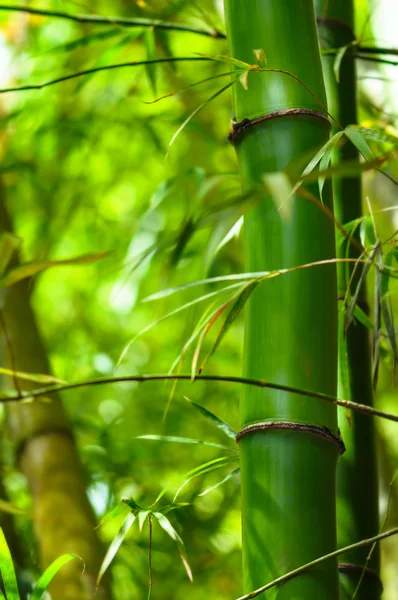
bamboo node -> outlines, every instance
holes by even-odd
[[[382,593],[383,589],[383,585],[381,579],[379,575],[375,570],[364,565],[357,564],[353,563],[339,563],[338,566],[339,571],[343,572],[350,573],[367,576],[371,576],[372,578],[376,579],[379,584],[381,589],[380,594]]]
[[[306,433],[318,436],[332,443],[338,447],[341,455],[345,452],[346,448],[340,434],[340,429],[337,436],[327,427],[284,421],[266,421],[264,422],[260,422],[246,426],[237,434],[236,438],[237,444],[244,437],[259,431],[282,430],[288,430]]]
[[[232,144],[246,131],[256,125],[272,119],[288,116],[308,116],[321,119],[325,121],[330,125],[329,120],[325,114],[316,110],[304,108],[289,108],[285,109],[281,109],[253,119],[244,118],[243,120],[239,122],[233,121],[232,126],[232,130],[228,137],[228,141]]]

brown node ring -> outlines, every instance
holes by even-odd
[[[238,137],[249,129],[256,125],[272,119],[288,116],[310,116],[315,118],[319,118],[325,121],[330,125],[328,118],[322,112],[310,109],[300,108],[288,108],[286,109],[282,109],[251,119],[246,118],[239,122],[233,122],[232,129],[228,137],[229,142],[233,145]]]
[[[288,430],[306,433],[318,436],[332,443],[338,447],[340,455],[344,453],[346,449],[343,441],[340,435],[340,430],[338,436],[334,435],[329,428],[306,424],[282,421],[265,421],[246,426],[237,434],[236,439],[237,443],[244,437],[258,431],[281,430]]]
[[[383,585],[378,573],[374,570],[368,567],[362,565],[351,563],[339,563],[338,568],[340,572],[346,572],[347,574],[352,573],[356,573],[359,575],[369,576],[377,580],[379,584],[382,592],[383,588]]]

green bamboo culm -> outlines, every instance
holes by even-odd
[[[333,406],[284,392],[247,388],[241,404],[242,433],[238,436],[241,455],[243,556],[244,589],[248,592],[309,561],[336,549],[335,491],[335,469],[341,446],[338,439],[337,412]],[[329,139],[330,125],[321,108],[326,103],[313,1],[247,0],[227,0],[225,4],[227,32],[231,56],[251,64],[255,63],[254,50],[264,50],[267,69],[282,69],[296,76],[312,90],[317,99],[298,80],[278,72],[249,73],[247,91],[239,83],[234,86],[234,103],[237,125],[233,136],[244,191],[257,187],[265,174],[279,172],[293,161],[313,155]],[[245,326],[244,371],[246,376],[258,378],[335,395],[337,390],[337,288],[335,267],[328,265],[271,279],[257,288],[248,303]],[[264,192],[264,198],[245,218],[246,268],[250,271],[281,269],[335,257],[334,225],[317,204],[299,196],[293,196],[290,216],[284,217],[271,197]],[[339,595],[337,563],[330,560],[270,591],[268,599],[337,600]],[[324,193],[325,204],[332,208],[331,194]],[[316,196],[317,185],[306,189]]]
[[[378,494],[374,421],[356,413],[349,414],[343,409],[338,409],[339,423],[347,450],[339,463],[337,473],[337,526],[339,546],[346,546],[357,540],[375,536],[378,532]],[[339,68],[336,62],[336,54],[324,54],[323,65],[329,107],[330,111],[343,127],[357,123],[356,72],[353,56],[355,51],[354,18],[353,0],[316,0],[320,44],[325,50],[347,48]],[[351,295],[356,288],[361,274],[361,268],[357,268],[350,284],[353,267],[338,266],[339,327],[339,377],[338,396],[373,406],[372,383],[372,369],[369,334],[367,328],[359,322],[352,323],[345,333],[344,328],[345,308],[343,303],[348,287]],[[351,600],[362,575],[362,581],[356,596],[357,600],[376,600],[381,597],[382,588],[379,577],[379,551],[376,547],[368,564],[368,570],[362,571],[367,562],[368,550],[361,548],[351,552],[339,566],[342,600]],[[360,176],[334,180],[333,187],[336,217],[343,225],[362,217],[362,195],[361,180]],[[358,229],[351,243],[339,235],[337,242],[337,253],[339,257],[357,258],[361,253],[360,239]],[[353,144],[347,142],[342,148],[335,152],[335,164],[344,160],[359,161],[358,153]],[[359,307],[367,313],[366,288],[362,286],[358,302]]]

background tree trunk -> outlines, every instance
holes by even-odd
[[[340,546],[345,546],[378,534],[378,485],[374,421],[362,415],[339,408],[339,424],[347,450],[338,465],[337,490],[337,511],[338,541]],[[338,83],[334,71],[335,55],[324,55],[323,60],[324,73],[330,111],[343,127],[357,123],[356,71],[352,43],[355,39],[354,28],[354,6],[351,0],[316,0],[320,41],[323,48],[339,48],[349,45],[340,66]],[[367,328],[356,320],[344,333],[345,312],[343,303],[353,268],[346,265],[338,265],[338,289],[340,312],[339,341],[339,379],[338,396],[371,406],[373,402],[372,383],[372,370],[369,335]],[[362,216],[362,195],[361,176],[349,178],[336,178],[333,183],[335,209],[336,217],[343,225]],[[362,573],[369,551],[365,548],[360,548],[345,556],[344,563],[339,565],[342,599],[351,599]],[[382,587],[379,578],[379,550],[377,545],[374,551],[357,596],[358,600],[376,599],[381,596]],[[337,247],[338,256],[356,258],[360,255],[360,237],[358,227],[353,238],[357,244],[342,240]],[[336,153],[335,162],[360,160],[355,146],[347,140],[344,146]],[[369,313],[366,297],[366,288],[363,284],[357,306]],[[350,294],[356,289],[362,270],[357,268],[351,283]]]
[[[17,403],[8,405],[8,428],[15,445],[19,467],[27,477],[32,495],[34,526],[40,550],[41,561],[43,569],[62,554],[70,552],[78,555],[84,560],[85,570],[83,575],[81,562],[73,561],[59,572],[50,587],[53,598],[59,600],[91,599],[95,592],[95,581],[103,556],[102,546],[94,530],[96,524],[92,510],[87,498],[85,478],[78,454],[72,430],[60,398],[52,396],[51,401],[45,399],[26,404]],[[24,280],[3,290],[3,301],[1,312],[8,367],[19,371],[48,374],[50,369],[41,337],[36,324],[30,301],[30,280]],[[0,196],[0,231],[12,231],[11,221],[7,213],[4,198]],[[110,598],[106,580],[96,595],[100,598]],[[28,390],[36,386],[31,382],[18,380],[19,389]],[[16,383],[10,380],[10,386]]]

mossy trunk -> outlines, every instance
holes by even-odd
[[[86,481],[71,427],[60,398],[52,395],[51,399],[43,398],[28,404],[14,403],[7,404],[7,418],[9,432],[15,444],[19,468],[26,475],[32,495],[34,527],[40,551],[42,568],[46,567],[60,555],[69,552],[77,554],[84,560],[85,570],[82,574],[82,564],[76,560],[61,569],[49,587],[54,600],[88,600],[93,598],[95,591],[95,581],[103,556],[103,549],[94,529],[96,525],[92,509],[86,496]],[[9,368],[26,372],[48,374],[50,369],[43,342],[38,329],[30,300],[30,280],[24,280],[3,290],[1,311],[3,328],[2,334]],[[0,231],[12,231],[12,224],[6,209],[4,197],[0,197]],[[98,598],[111,598],[106,581],[97,594]],[[18,387],[23,390],[33,389],[36,384],[18,379]],[[10,377],[8,384],[14,387],[15,383]]]

